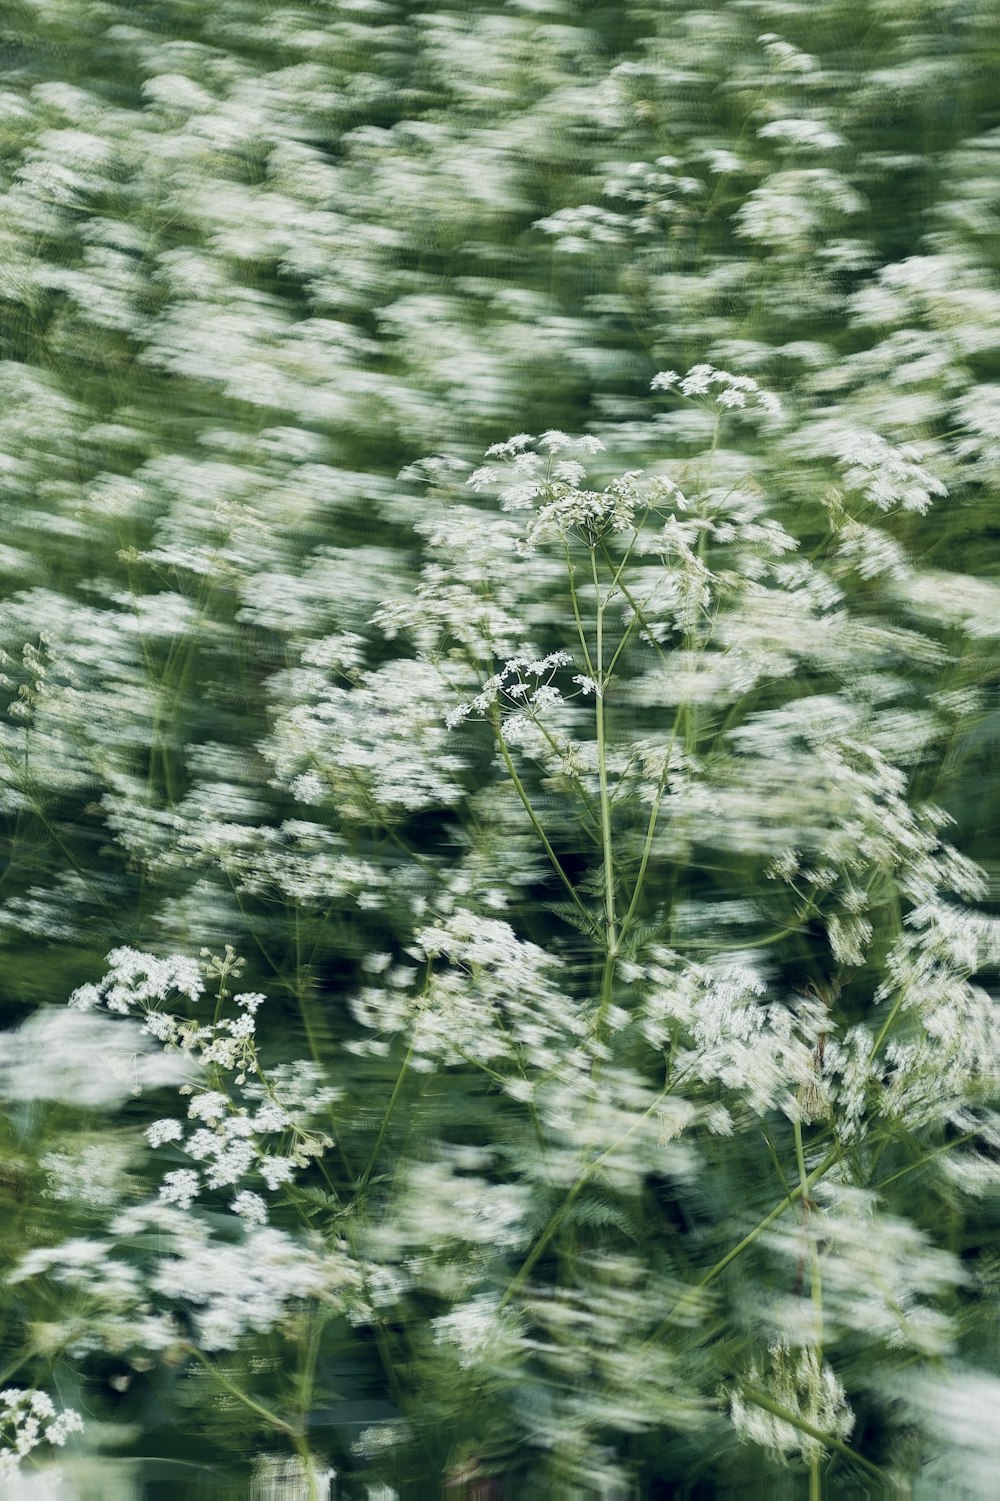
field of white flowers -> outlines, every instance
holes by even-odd
[[[7,0],[0,16],[0,1496],[15,1501],[435,1501],[992,1500],[1000,1471],[1000,783],[1000,99],[1000,15],[986,0],[336,0]]]

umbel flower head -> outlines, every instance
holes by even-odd
[[[769,1368],[762,1371],[752,1362],[743,1384],[729,1398],[733,1424],[741,1437],[761,1445],[781,1460],[799,1455],[808,1462],[822,1458],[826,1449],[821,1439],[807,1431],[809,1427],[840,1441],[848,1439],[855,1422],[842,1385],[830,1366],[820,1362],[813,1348],[803,1348],[795,1354],[785,1342],[777,1341],[769,1349]]]
[[[540,542],[576,539],[593,548],[609,535],[631,531],[640,516],[683,500],[675,484],[661,476],[645,477],[638,470],[617,476],[600,489],[587,485],[588,471],[577,455],[595,456],[606,451],[603,442],[591,434],[574,439],[553,429],[536,438],[523,433],[487,449],[487,464],[475,470],[466,483],[477,492],[496,488],[502,511],[532,511],[517,550],[528,553]]]
[[[657,392],[676,391],[685,397],[692,399],[702,399],[722,410],[736,411],[757,408],[766,415],[774,417],[781,413],[781,403],[774,394],[761,388],[753,377],[734,375],[705,362],[694,365],[683,378],[674,370],[661,371],[651,381],[651,389]]]
[[[44,1442],[56,1447],[63,1447],[70,1435],[83,1430],[83,1420],[75,1410],[65,1409],[58,1414],[50,1396],[44,1391],[8,1388],[0,1392],[0,1481],[6,1481],[16,1474],[21,1461]]]

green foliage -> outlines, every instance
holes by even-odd
[[[79,1495],[157,1486],[282,1496],[368,1496],[759,1494],[994,1494],[997,1143],[995,692],[1000,611],[992,515],[1000,408],[995,20],[975,0],[754,0],[754,4],[318,1],[306,6],[25,0],[0,17],[7,73],[0,99],[0,684],[0,805],[9,857],[0,881],[3,1306],[0,1466],[47,1467],[46,1431]]]

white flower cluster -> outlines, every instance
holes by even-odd
[[[279,1230],[250,1224],[243,1242],[223,1243],[211,1241],[207,1232],[187,1234],[175,1242],[175,1254],[161,1258],[150,1284],[155,1293],[192,1310],[201,1347],[210,1351],[234,1348],[245,1333],[268,1330],[281,1320],[289,1303],[330,1292],[331,1272],[317,1251]]]
[[[797,117],[776,119],[761,127],[757,133],[761,140],[773,140],[789,150],[833,150],[846,145],[844,137],[821,120]]]
[[[823,1283],[822,1333],[831,1347],[846,1336],[862,1333],[866,1339],[895,1350],[909,1350],[940,1359],[950,1348],[956,1330],[941,1301],[966,1281],[966,1273],[951,1253],[935,1246],[931,1238],[907,1220],[890,1214],[873,1191],[852,1186],[833,1175],[813,1187],[808,1218],[783,1220],[765,1234],[766,1245],[781,1258],[786,1269],[797,1268],[804,1257],[821,1259]],[[770,1300],[775,1319],[793,1339],[813,1338],[818,1331],[799,1298],[779,1293]]]
[[[593,204],[570,205],[536,221],[533,227],[555,238],[557,249],[569,255],[627,245],[637,236],[661,236],[667,222],[677,215],[685,200],[696,198],[704,192],[704,185],[698,178],[675,171],[681,164],[673,156],[660,156],[653,162],[608,163],[607,168],[615,173],[603,186],[604,197],[631,205],[629,213],[616,212]]]
[[[239,978],[243,964],[228,947],[225,956],[212,958],[205,973],[219,979],[219,1002],[214,1020],[200,1024],[161,1008],[172,993],[195,1001],[204,993],[204,980],[196,963],[180,955],[161,959],[129,949],[114,950],[109,956],[110,972],[99,984],[80,988],[70,1001],[78,1009],[104,1004],[109,1010],[128,1016],[134,1007],[144,1017],[143,1030],[170,1050],[178,1049],[212,1077],[215,1088],[182,1087],[189,1098],[186,1123],[170,1115],[149,1125],[145,1136],[153,1149],[171,1145],[199,1165],[166,1172],[159,1191],[161,1201],[188,1210],[201,1193],[239,1185],[253,1174],[273,1193],[332,1144],[330,1136],[314,1128],[314,1119],[332,1103],[337,1091],[323,1085],[314,1066],[305,1060],[264,1073],[256,1045],[256,1013],[266,997],[254,991],[231,995],[228,985]],[[266,1222],[266,1201],[246,1187],[237,1194],[231,1208],[249,1225]],[[231,1001],[236,1014],[223,1015],[223,1002]]]
[[[234,1348],[246,1333],[264,1333],[282,1320],[289,1305],[311,1297],[330,1298],[350,1291],[360,1277],[352,1261],[339,1250],[330,1253],[275,1228],[248,1222],[245,1235],[235,1239],[215,1238],[209,1226],[191,1215],[182,1205],[153,1200],[125,1211],[111,1221],[108,1240],[75,1238],[24,1256],[11,1278],[18,1283],[40,1275],[86,1295],[86,1312],[78,1325],[72,1319],[58,1337],[76,1355],[99,1349],[143,1359],[156,1354],[181,1354],[186,1342],[179,1313],[192,1322],[199,1346],[208,1352]],[[130,1252],[129,1262],[117,1257],[122,1248]]]
[[[694,365],[683,378],[674,370],[661,371],[651,381],[651,390],[663,392],[677,389],[681,395],[690,398],[706,398],[724,410],[744,410],[752,403],[769,416],[779,416],[782,404],[774,394],[762,388],[753,377],[735,375],[704,362]]]
[[[820,1440],[754,1402],[754,1391],[760,1391],[795,1418],[801,1419],[833,1438],[843,1441],[851,1434],[855,1421],[842,1385],[828,1363],[821,1366],[813,1349],[805,1347],[794,1354],[786,1342],[776,1341],[770,1348],[769,1366],[762,1372],[754,1362],[750,1364],[743,1387],[737,1387],[729,1397],[731,1414],[735,1428],[742,1438],[759,1444],[781,1459],[800,1454],[806,1461],[822,1458],[826,1447]]]
[[[149,1205],[129,1210],[111,1221],[109,1238],[72,1237],[54,1246],[38,1248],[25,1254],[8,1278],[14,1285],[41,1275],[83,1297],[71,1301],[82,1306],[79,1314],[70,1314],[56,1330],[46,1331],[50,1343],[78,1357],[103,1349],[119,1355],[136,1350],[143,1358],[176,1349],[181,1340],[181,1328],[172,1313],[152,1306],[140,1266],[115,1258],[119,1238],[152,1228],[159,1232],[191,1227],[191,1233],[199,1233],[193,1219],[153,1200]]]
[[[759,35],[757,40],[777,70],[792,73],[807,74],[815,70],[817,66],[816,59],[811,55],[803,52],[777,34],[769,32]]]
[[[837,465],[845,489],[860,495],[879,512],[887,513],[898,510],[924,515],[937,499],[948,494],[946,483],[925,466],[935,453],[934,446],[926,442],[892,443],[869,427],[839,419],[824,418],[801,429],[790,442],[792,451],[820,455],[829,455]],[[834,495],[828,503],[835,514],[838,510],[842,497]]]
[[[15,1031],[0,1034],[0,1094],[6,1100],[61,1100],[75,1107],[103,1108],[114,1105],[130,1095],[139,1096],[144,1089],[181,1085],[191,1076],[191,1062],[179,1053],[165,1054],[136,1022],[53,1007],[36,1011]]]
[[[58,1414],[51,1398],[44,1391],[9,1388],[0,1392],[0,1481],[10,1480],[16,1473],[22,1460],[43,1442],[62,1448],[70,1434],[83,1431],[83,1420],[74,1409],[65,1409]]]
[[[604,452],[604,444],[591,434],[574,439],[555,429],[536,437],[521,433],[486,450],[487,463],[471,473],[466,483],[476,492],[496,488],[502,510],[510,512],[529,510],[534,513],[516,547],[520,553],[531,552],[539,542],[579,539],[592,549],[611,535],[631,531],[641,516],[675,502],[679,494],[675,483],[659,475],[645,480],[639,470],[622,474],[600,490],[586,487],[587,470],[577,457],[555,458],[568,450],[590,455]]]
[[[879,511],[886,512],[896,509],[924,514],[933,503],[934,498],[947,495],[947,486],[918,462],[923,455],[919,446],[907,443],[896,447],[874,433],[865,433],[844,444],[838,457],[843,473],[844,483],[848,488],[860,491]]]
[[[331,682],[321,662],[310,663],[307,649],[302,667],[276,677],[271,690],[291,705],[277,713],[272,732],[262,749],[275,768],[275,785],[288,788],[299,803],[336,806],[340,820],[395,821],[419,812],[453,806],[460,799],[463,762],[449,750],[436,708],[448,684],[431,662],[397,660],[370,672],[357,672],[349,686]]]
[[[504,1364],[515,1364],[522,1349],[522,1334],[515,1311],[499,1308],[496,1295],[480,1294],[467,1303],[457,1306],[449,1313],[434,1319],[432,1325],[435,1341],[454,1350],[459,1368],[463,1370],[478,1369],[488,1365],[495,1376]]]
[[[422,989],[415,993],[407,981],[415,977],[415,971],[388,972],[382,987],[368,987],[350,1002],[355,1018],[365,1026],[383,1034],[404,1031],[412,1043],[415,1069],[430,1070],[436,1062],[453,1065],[472,1059],[505,1070],[511,1094],[530,1089],[529,1076],[548,1069],[558,1071],[588,1031],[588,1020],[557,985],[558,963],[541,948],[518,938],[509,924],[459,908],[446,919],[415,934],[411,955],[432,969]]]
[[[798,168],[773,173],[761,186],[750,192],[735,216],[737,235],[769,249],[774,255],[787,256],[798,253],[839,227],[844,217],[860,213],[865,204],[847,177],[826,168]]]
[[[826,1008],[817,997],[796,996],[793,1000],[766,999],[769,990],[762,971],[737,953],[708,964],[687,962],[671,951],[653,946],[642,965],[628,965],[623,973],[631,980],[645,982],[643,999],[637,1014],[641,1034],[652,1047],[673,1049],[676,1066],[683,1075],[709,1085],[721,1085],[738,1105],[760,1116],[778,1108],[792,1120],[803,1116],[803,1091],[810,1098],[809,1113],[826,1113],[825,1086],[816,1069],[816,1042],[829,1024]]]
[[[137,1011],[146,1014],[155,1004],[174,994],[180,994],[195,1003],[204,992],[204,981],[197,962],[185,956],[175,955],[162,958],[127,947],[118,947],[107,955],[108,973],[97,985],[89,984],[78,988],[70,997],[69,1006],[74,1009],[88,1011],[104,1006],[107,1010],[123,1015],[133,1014]]]
[[[513,710],[518,718],[526,715],[533,718],[544,709],[562,701],[562,695],[552,682],[559,668],[570,665],[573,659],[568,652],[559,650],[542,657],[516,656],[508,660],[498,672],[487,679],[481,692],[469,702],[457,705],[446,716],[447,727],[451,729],[472,715],[487,716],[492,708],[499,703],[501,711]]]
[[[579,254],[597,247],[619,246],[628,243],[633,225],[631,217],[594,205],[583,205],[560,209],[553,214],[535,221],[533,227],[556,238],[557,248],[565,253]]]

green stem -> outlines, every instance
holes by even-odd
[[[573,784],[581,799],[586,819],[579,817],[580,824],[592,838],[599,839],[599,831],[591,800],[581,780],[573,778]],[[565,753],[564,749],[541,721],[533,714],[531,719],[549,746],[557,756],[563,757]]]
[[[650,644],[665,665],[667,661],[667,654],[652,634],[650,627],[642,608],[626,585],[620,582],[618,586],[633,612],[639,623],[640,627],[645,630]],[[606,548],[602,548],[603,554],[609,566],[613,566],[613,562]]]
[[[821,1443],[843,1455],[878,1480],[885,1486],[901,1493],[901,1487],[884,1471],[860,1455],[841,1440],[776,1401],[758,1387],[741,1385],[741,1395],[757,1406]]]
[[[805,1221],[808,1215],[810,1204],[808,1196],[809,1182],[805,1159],[801,1123],[797,1118],[793,1123],[793,1129],[799,1180],[800,1197],[802,1201]],[[814,1248],[810,1251],[812,1300],[822,1327],[822,1297],[821,1274]],[[821,1358],[821,1347],[817,1341],[817,1356]]]
[[[639,626],[638,618],[633,612],[619,643],[612,656],[607,669],[607,676],[611,676],[619,658],[630,640],[633,633]]]
[[[807,1249],[810,1266],[811,1299],[817,1322],[817,1333],[814,1347],[818,1369],[822,1371],[822,1280],[818,1257],[815,1246],[810,1244]],[[801,1122],[796,1115],[793,1125],[796,1159],[799,1175],[800,1196],[803,1208],[803,1224],[807,1226],[810,1204],[808,1193],[809,1186],[805,1158]],[[809,1461],[809,1501],[822,1501],[822,1484],[821,1461],[819,1455],[813,1455]]]
[[[913,1163],[875,1184],[873,1189],[877,1192],[911,1173],[919,1170],[936,1157],[965,1144],[979,1135],[979,1131],[970,1131],[927,1154],[918,1161]]]
[[[606,602],[601,600],[595,553],[591,550],[591,562],[593,578],[598,595],[596,634],[597,638],[596,661],[598,691],[595,696],[595,708],[598,766],[601,807],[602,852],[604,873],[606,945],[608,956],[613,958],[617,950],[617,931],[614,894],[614,872],[607,771],[606,730],[604,708],[603,621]]]
[[[902,1006],[905,994],[901,992],[892,1007],[870,1050],[869,1057],[869,1064],[875,1059]]]
[[[714,1281],[778,1219],[803,1196],[803,1186],[801,1182],[776,1206],[735,1246],[708,1270],[699,1282],[687,1290],[644,1343],[644,1346],[656,1341],[677,1322],[685,1307],[691,1303],[695,1296]],[[809,1174],[805,1181],[806,1190],[818,1182],[838,1159],[836,1151],[829,1153],[818,1167]]]
[[[593,917],[584,904],[563,869],[534,810],[519,776],[503,737],[499,716],[494,712],[491,721],[500,751],[507,771],[532,825],[553,867],[574,904],[586,920],[588,928],[593,926]]]
[[[517,1292],[558,1229],[572,1204],[603,1161],[619,1150],[633,1133],[649,1118],[662,1102],[668,1092],[665,1088],[621,1136],[587,1165],[541,1233],[502,1296],[499,1306],[503,1308]]]
[[[570,591],[570,595],[574,617],[586,667],[590,676],[594,676],[594,669],[582,621],[575,584],[575,567],[570,554],[568,544],[564,542],[564,547]]]
[[[248,1409],[264,1420],[271,1427],[289,1437],[297,1449],[301,1439],[301,1433],[295,1427],[252,1398],[240,1388],[220,1369],[209,1361],[205,1355],[193,1345],[185,1348],[228,1392]]]
[[[769,1133],[762,1127],[761,1132],[782,1187],[787,1196],[790,1191],[790,1187],[779,1157]]]
[[[622,920],[621,929],[623,933],[629,928],[639,902],[644,885],[663,794],[665,790],[669,767],[669,747],[650,814],[641,860],[629,906]]]
[[[375,1168],[382,1145],[411,1061],[415,1044],[411,1041],[401,1066],[391,1095],[367,1166],[357,1186],[359,1190],[366,1186]]]

